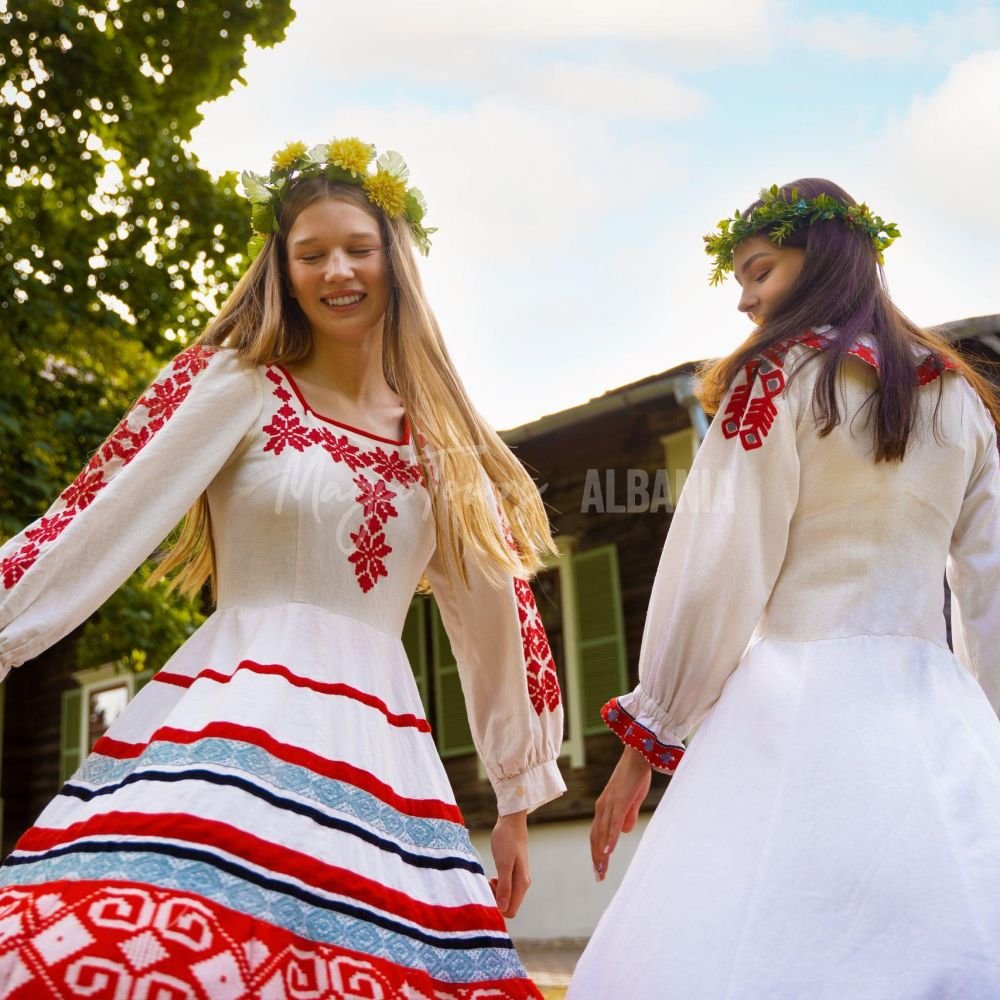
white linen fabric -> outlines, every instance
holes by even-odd
[[[0,548],[0,659],[5,671],[35,656],[86,618],[154,549],[203,491],[209,498],[218,576],[218,608],[134,699],[0,869],[0,996],[21,985],[49,996],[85,996],[97,968],[123,996],[152,994],[169,980],[183,996],[422,996],[471,998],[537,996],[514,951],[444,772],[400,637],[421,574],[430,579],[457,660],[474,737],[503,813],[536,808],[565,790],[556,763],[563,729],[554,665],[528,584],[511,578],[494,585],[470,564],[467,589],[437,556],[427,487],[410,438],[389,441],[315,413],[281,366],[246,367],[232,350],[193,347],[173,360],[47,514]],[[182,941],[153,913],[196,912],[209,940]],[[108,906],[149,916],[100,922]]]
[[[828,435],[820,436],[812,407],[817,351],[829,346],[821,332],[765,353],[731,390],[702,445],[670,527],[650,602],[636,690],[608,704],[604,718],[615,732],[661,770],[677,769],[620,887],[578,964],[569,993],[571,1000],[629,996],[685,1000],[992,998],[1000,996],[1000,503],[997,439],[991,416],[967,382],[932,357],[922,364],[918,422],[902,463],[875,463],[865,407],[878,382],[873,344],[860,342],[841,363],[838,386],[845,419]],[[943,580],[951,583],[955,654],[947,646]]]

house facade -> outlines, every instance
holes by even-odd
[[[561,765],[569,793],[532,815],[533,889],[520,915],[510,924],[513,936],[524,939],[581,938],[588,936],[612,893],[638,836],[623,840],[606,883],[595,884],[590,870],[588,832],[595,801],[620,754],[620,743],[602,724],[598,711],[605,701],[635,685],[645,612],[672,509],[709,422],[694,398],[693,362],[616,389],[586,403],[505,432],[503,436],[537,481],[555,530],[560,555],[534,582],[535,595],[560,673],[566,721]],[[3,725],[0,781],[5,855],[75,767],[93,743],[149,676],[123,671],[113,664],[83,673],[74,668],[72,633],[35,661],[14,671],[0,689]],[[415,596],[402,636],[437,744],[475,843],[489,863],[489,832],[496,817],[494,796],[473,748],[455,661],[432,597]],[[938,328],[972,358],[1000,364],[1000,315],[958,321]],[[657,774],[640,826],[662,795],[668,781]],[[987,372],[1000,382],[1000,368]]]

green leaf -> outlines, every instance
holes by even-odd
[[[265,178],[246,169],[241,175],[240,180],[246,196],[253,204],[269,203],[272,195],[265,182]]]
[[[258,234],[266,234],[275,231],[275,224],[274,213],[271,206],[270,201],[266,203],[256,203],[252,205],[251,218],[253,230]]]
[[[250,261],[254,260],[265,246],[267,237],[259,233],[254,233],[251,237],[247,244],[247,255]]]
[[[426,214],[426,203],[421,191],[413,187],[407,191],[404,213],[408,221],[412,223],[420,223]]]

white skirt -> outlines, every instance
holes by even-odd
[[[859,636],[806,642],[759,639],[751,648],[697,734],[649,825],[623,883],[602,918],[575,971],[568,1000],[642,997],[651,1000],[997,1000],[1000,996],[1000,724],[980,687],[947,650],[914,636]]]
[[[214,614],[137,696],[0,867],[0,998],[114,997],[118,1000],[289,1000],[293,997],[424,997],[445,1000],[521,1000],[540,997],[520,964],[441,765],[401,640],[362,622],[306,604],[222,609]]]

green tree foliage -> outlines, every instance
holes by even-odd
[[[198,107],[229,92],[244,65],[246,44],[271,45],[281,40],[292,15],[290,0],[106,0],[80,3],[69,0],[0,0],[0,166],[5,182],[0,192],[0,538],[9,537],[43,512],[108,433],[162,363],[196,334],[238,278],[250,229],[244,203],[235,195],[235,174],[213,180],[184,146],[201,117]],[[123,654],[159,661],[193,628],[196,610],[157,591],[142,593],[140,571],[90,624],[79,649],[85,665]]]

